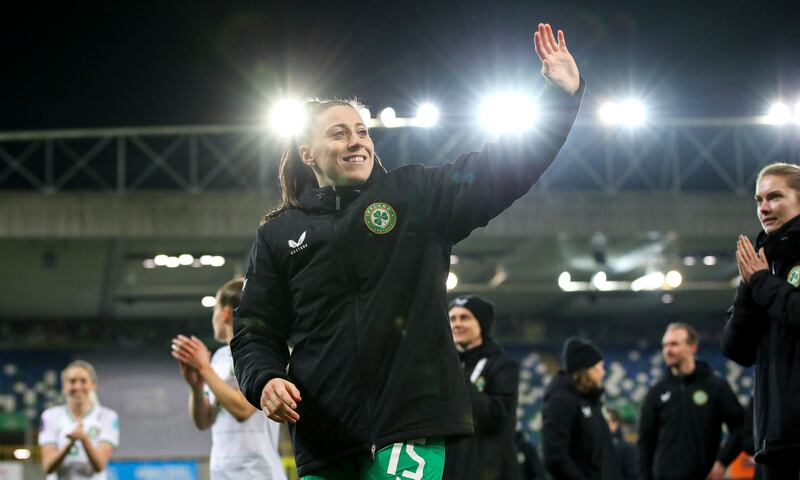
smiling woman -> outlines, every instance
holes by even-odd
[[[372,140],[356,103],[338,101],[307,103],[309,124],[288,145],[280,165],[281,206],[266,215],[256,237],[235,322],[231,346],[238,382],[248,401],[275,421],[290,424],[298,473],[306,479],[336,479],[413,477],[422,480],[443,478],[445,438],[473,434],[469,397],[448,323],[445,285],[452,246],[491,220],[527,192],[554,159],[572,127],[583,93],[583,83],[560,30],[557,39],[549,25],[540,24],[533,41],[548,83],[540,103],[548,107],[548,124],[539,132],[509,137],[457,158],[453,163],[433,168],[412,164],[387,173],[376,157]],[[496,471],[498,478],[515,478]]]
[[[94,367],[86,361],[76,360],[68,365],[61,373],[62,389],[67,404],[46,409],[42,414],[38,441],[41,448],[43,470],[48,474],[48,480],[65,479],[106,480],[105,469],[119,440],[119,422],[117,414],[112,410],[100,405],[96,397],[97,377]]]

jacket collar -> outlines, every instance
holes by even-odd
[[[712,371],[710,365],[704,361],[696,360],[694,371],[687,375],[676,375],[672,373],[671,369],[667,368],[667,370],[670,380],[674,382],[693,383],[697,380],[712,374]]]
[[[330,212],[344,209],[357,198],[365,190],[379,178],[385,175],[386,171],[376,155],[375,160],[371,174],[365,182],[361,184],[352,186],[340,186],[336,187],[330,186],[310,188],[305,188],[301,193],[299,198],[302,209],[321,212]]]
[[[762,247],[764,248],[768,258],[770,258],[769,252],[772,251],[780,245],[792,238],[800,237],[800,215],[790,220],[777,231],[769,235],[762,230],[759,234],[756,241],[756,251]]]

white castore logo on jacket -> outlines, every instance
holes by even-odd
[[[299,237],[297,241],[290,239],[288,240],[288,244],[291,249],[290,251],[290,255],[293,255],[309,246],[305,244],[306,234],[305,230]]]
[[[669,400],[671,396],[671,392],[669,391],[666,392],[660,395],[660,400],[661,398],[662,403],[666,403]]]
[[[590,418],[592,414],[591,407],[589,406],[582,406],[581,409],[584,416],[584,417],[589,418]]]

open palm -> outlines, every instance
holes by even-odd
[[[563,31],[558,29],[558,42],[554,36],[550,24],[540,24],[538,26],[538,31],[534,33],[534,42],[535,50],[542,62],[542,74],[551,82],[571,94],[575,93],[580,85],[579,71],[574,59],[567,48]]]

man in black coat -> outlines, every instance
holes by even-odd
[[[602,383],[605,372],[601,351],[591,342],[572,337],[565,341],[562,353],[562,369],[557,373],[545,391],[543,417],[543,453],[547,470],[555,480],[621,480],[623,476],[610,431],[603,413],[602,397],[603,391]]]
[[[491,338],[491,327],[494,320],[494,305],[486,300],[476,296],[463,296],[451,301],[449,312],[451,329],[461,363],[471,402],[475,432],[474,436],[463,438],[448,445],[446,449],[444,479],[517,480],[519,471],[514,438],[519,379],[519,366],[517,361],[498,346]]]
[[[693,480],[722,480],[726,466],[736,458],[741,450],[739,441],[730,441],[731,437],[738,440],[743,420],[743,409],[727,381],[714,374],[708,364],[695,359],[698,346],[698,334],[692,326],[682,323],[672,323],[667,328],[662,341],[662,353],[668,369],[666,376],[652,387],[646,396],[642,406],[638,447],[641,480]],[[729,441],[720,449],[723,422],[727,426],[730,434]]]

